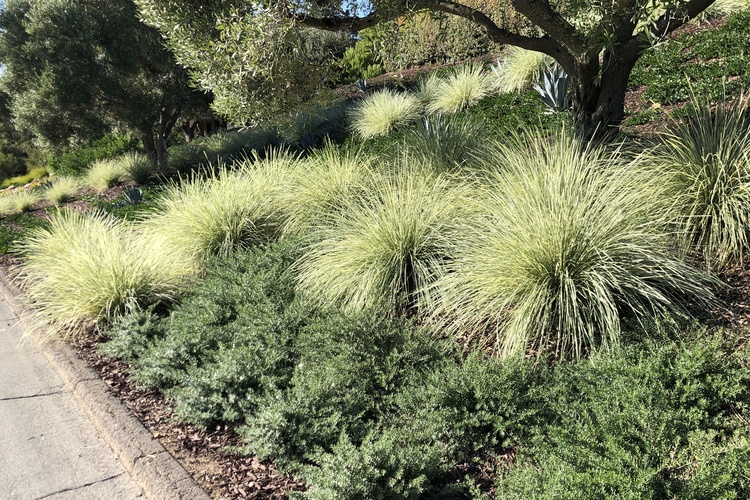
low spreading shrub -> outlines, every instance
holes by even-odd
[[[434,287],[434,317],[446,328],[461,338],[493,349],[503,355],[552,352],[557,355],[579,357],[592,350],[618,344],[622,315],[632,313],[646,319],[665,309],[676,314],[688,315],[688,304],[710,306],[713,297],[708,276],[673,255],[665,229],[672,216],[663,203],[663,181],[643,171],[616,151],[581,146],[562,132],[549,139],[544,133],[533,133],[497,145],[494,179],[487,182],[483,214],[473,220],[472,226],[451,240],[454,260]]]
[[[515,464],[499,477],[497,485],[504,498],[528,498],[559,495],[574,498],[590,499],[606,497],[657,498],[745,498],[750,492],[750,480],[746,473],[746,461],[750,456],[747,421],[736,417],[747,412],[750,399],[746,352],[727,353],[721,349],[722,336],[707,336],[705,331],[695,330],[684,339],[656,344],[652,342],[630,345],[622,352],[605,356],[593,364],[585,362],[560,366],[550,372],[545,384],[532,389],[544,402],[544,413],[528,426],[533,435],[519,449]]]
[[[400,320],[390,320],[371,311],[353,316],[328,314],[309,324],[300,332],[295,347],[299,354],[288,390],[281,395],[267,398],[254,415],[248,416],[247,425],[241,432],[247,439],[247,449],[264,457],[274,457],[283,462],[315,461],[319,454],[331,452],[343,433],[354,443],[361,443],[367,434],[377,429],[381,417],[393,408],[392,393],[408,381],[418,377],[444,355],[444,347],[421,331]]]
[[[315,230],[316,241],[309,245],[299,263],[299,288],[321,303],[338,305],[349,311],[357,311],[369,308],[380,308],[392,312],[413,312],[424,305],[426,287],[443,274],[449,255],[446,249],[454,228],[463,217],[469,195],[466,188],[451,183],[447,178],[407,169],[392,176],[377,176],[367,188],[348,198],[341,210],[331,213]]]
[[[141,385],[166,391],[172,396],[177,414],[182,420],[205,427],[213,422],[240,422],[247,413],[258,411],[258,401],[266,394],[275,394],[287,386],[292,373],[296,357],[294,345],[300,328],[307,320],[310,311],[297,301],[289,267],[298,254],[297,244],[286,242],[235,254],[232,258],[218,259],[189,295],[164,319],[158,318],[153,312],[143,311],[124,317],[108,334],[110,339],[102,348],[107,355],[123,359],[135,368],[134,378]]]
[[[354,106],[351,112],[351,121],[352,127],[361,137],[366,138],[387,134],[395,129],[418,119],[420,111],[419,99],[410,94],[385,89],[370,95]]]
[[[677,231],[684,248],[689,251],[701,252],[707,266],[720,268],[742,260],[750,243],[750,124],[747,95],[730,102],[725,100],[714,107],[710,102],[693,99],[692,113],[680,122],[674,122],[660,134],[659,148],[650,152],[649,160],[653,168],[669,188],[665,194],[677,207]]]
[[[126,312],[136,307],[175,300],[182,279],[179,270],[174,269],[170,255],[149,251],[131,228],[109,217],[85,215],[77,212],[62,212],[51,219],[50,226],[32,230],[19,247],[24,259],[19,268],[20,280],[28,298],[39,308],[40,319],[51,323],[53,333],[65,336],[75,334],[87,322],[97,322]]]
[[[427,111],[431,113],[455,113],[475,104],[490,94],[494,88],[493,80],[490,75],[486,74],[481,64],[467,64],[460,67],[438,84],[434,91],[432,99],[426,106]]]

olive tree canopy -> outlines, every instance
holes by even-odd
[[[479,25],[490,40],[548,54],[560,64],[571,78],[573,115],[576,130],[584,139],[604,134],[623,120],[624,99],[628,78],[638,58],[650,46],[705,10],[715,0],[502,0],[506,5],[502,16],[494,16],[460,1],[442,0],[373,0],[369,1],[303,0],[252,2],[240,0],[136,0],[143,20],[161,31],[180,62],[189,68],[196,83],[215,92],[218,110],[235,118],[249,117],[294,93],[303,92],[311,85],[317,84],[315,67],[318,62],[306,56],[302,47],[307,29],[355,32],[382,22],[425,10],[441,15],[459,16]]]

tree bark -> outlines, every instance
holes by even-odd
[[[645,48],[637,39],[631,39],[627,43],[616,45],[610,50],[605,51],[601,62],[598,54],[576,59],[572,68],[568,70],[572,83],[572,110],[575,134],[581,139],[587,142],[593,140],[604,140],[616,134],[624,118],[625,106],[625,98],[629,77],[636,62]]]

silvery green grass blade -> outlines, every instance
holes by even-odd
[[[37,189],[28,189],[20,188],[12,191],[4,193],[0,195],[0,215],[6,215],[30,211],[33,207],[42,197]]]
[[[67,176],[53,178],[51,185],[46,190],[44,194],[47,199],[55,205],[59,205],[73,199],[81,186],[81,182],[79,178]]]
[[[391,174],[376,175],[365,189],[346,199],[347,205],[341,210],[333,211],[315,230],[318,235],[316,241],[309,245],[297,265],[300,290],[321,303],[337,305],[351,312],[378,307],[388,315],[421,312],[424,306],[427,287],[442,274],[449,258],[446,249],[455,225],[462,220],[470,195],[467,186],[457,184],[442,176],[430,175],[425,169],[401,165],[402,169]]]
[[[502,61],[498,60],[498,64],[491,68],[496,89],[501,92],[519,91],[530,87],[532,83],[540,81],[545,69],[555,61],[545,54],[516,47],[508,47],[504,52]]]
[[[344,210],[347,206],[347,200],[361,189],[373,173],[372,169],[374,158],[358,150],[344,150],[329,143],[326,147],[316,152],[305,160],[299,163],[299,168],[290,169],[289,188],[280,194],[286,214],[286,222],[284,228],[285,234],[305,234],[315,238],[314,229],[322,218],[327,217],[330,213]]]
[[[685,252],[701,254],[707,266],[719,270],[742,261],[748,249],[750,226],[750,117],[747,94],[730,101],[726,98],[715,104],[693,96],[689,115],[681,121],[675,121],[660,135],[658,147],[652,151],[649,160],[651,167],[663,180],[668,187],[667,196],[674,200],[677,213],[675,224],[679,240]]]
[[[127,177],[128,173],[123,162],[116,159],[103,159],[95,162],[90,166],[84,178],[84,183],[88,186],[100,192],[104,191],[114,186],[123,181]]]
[[[437,114],[439,113],[450,114],[458,112],[471,106],[488,96],[493,92],[495,85],[492,77],[486,73],[480,64],[473,63],[464,65],[458,68],[450,75],[439,83],[434,89],[431,101],[427,104],[426,109],[429,113]]]
[[[388,134],[392,131],[419,118],[421,108],[418,98],[411,94],[385,89],[369,95],[352,108],[350,118],[353,130],[363,138],[368,138]]]
[[[159,248],[179,257],[186,269],[200,270],[207,261],[215,256],[227,255],[238,249],[273,240],[279,236],[284,220],[284,211],[280,201],[280,195],[286,188],[290,171],[297,160],[293,157],[282,153],[270,153],[264,159],[246,160],[237,168],[231,171],[219,166],[206,176],[194,175],[191,179],[168,187],[158,202],[158,212],[143,222],[142,229],[143,237]]]
[[[19,249],[25,259],[16,272],[27,297],[38,311],[37,321],[51,324],[51,334],[65,337],[77,335],[84,327],[116,316],[134,308],[174,300],[179,292],[183,277],[169,254],[152,252],[132,227],[111,217],[90,215],[74,211],[63,211],[52,217],[49,227],[32,230]]]
[[[449,253],[456,259],[450,262],[446,272],[432,287],[433,321],[471,345],[479,345],[505,357],[535,353],[577,358],[590,352],[618,345],[622,313],[649,318],[664,311],[683,316],[689,315],[688,303],[704,308],[713,304],[712,278],[674,256],[665,229],[671,217],[663,196],[661,180],[622,156],[621,152],[580,146],[564,131],[549,139],[541,132],[533,132],[498,146],[483,196],[484,208],[482,215],[466,220]]]

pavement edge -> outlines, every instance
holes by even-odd
[[[127,471],[144,491],[147,497],[156,500],[209,500],[208,495],[182,466],[121,402],[85,361],[81,360],[69,345],[59,341],[38,342],[39,335],[29,335],[30,341],[34,342],[66,385],[70,388],[81,407],[105,442],[110,446]],[[0,268],[0,291],[25,328],[32,328],[30,321],[31,310],[20,299],[22,293],[12,282],[5,271]]]

